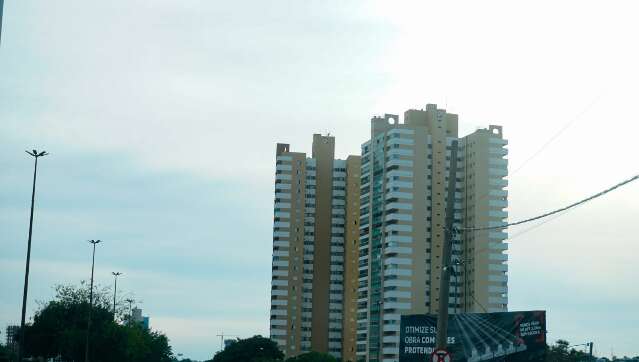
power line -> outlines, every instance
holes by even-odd
[[[572,120],[568,122],[556,133],[542,145],[540,149],[539,149],[529,157],[517,168],[512,172],[510,176],[514,175],[523,168],[531,161],[535,158],[552,143],[558,138],[573,124],[581,118],[584,114],[588,112],[591,107],[595,105],[602,95],[600,95],[595,98],[579,113]]]
[[[487,309],[476,299],[472,293],[470,295],[475,302],[480,306],[485,313],[488,313]]]
[[[634,176],[611,187],[589,197],[569,205],[562,208],[551,211],[538,216],[519,221],[506,224],[500,226],[488,227],[470,227],[458,229],[456,230],[467,231],[498,230],[526,223],[544,218],[570,209],[600,197],[620,187],[639,179],[639,174]]]
[[[530,227],[519,232],[509,237],[508,236],[508,241],[512,241],[514,239],[534,230],[566,214],[564,213],[559,213],[554,215],[554,216],[543,221]],[[490,247],[486,247],[477,251],[476,253],[479,253],[490,250]]]
[[[553,217],[543,221],[539,223],[509,237],[508,238],[507,240],[510,241],[527,233],[532,231],[537,228],[562,216],[566,214],[562,213],[559,213],[561,214],[557,214]],[[490,246],[488,246],[481,249],[474,251],[475,255],[483,253],[491,250]],[[466,259],[462,260],[462,262],[470,262],[472,261],[471,257]]]
[[[555,220],[556,219],[566,214],[564,213],[558,213],[552,217],[545,220],[528,228],[521,231],[509,237],[508,240],[510,241],[525,234],[534,230],[544,225],[545,224]]]
[[[554,134],[536,151],[532,154],[526,159],[513,171],[508,174],[510,178],[520,171],[531,161],[544,151],[547,147],[557,139],[571,126],[576,122],[594,106],[598,101],[601,97],[601,93],[600,95],[596,97],[580,112],[571,120],[565,124],[561,129]],[[491,194],[488,192],[477,198],[476,202],[481,201]]]
[[[513,235],[508,237],[508,241],[512,241],[512,240],[530,232],[550,222],[555,220],[560,217],[565,215],[565,212],[559,212],[552,217],[519,232]],[[479,254],[490,250],[490,247],[486,247],[475,251],[475,254]],[[465,262],[470,262],[472,259],[466,259]],[[577,207],[584,204],[581,204],[574,207]]]

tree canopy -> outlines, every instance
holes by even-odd
[[[596,359],[589,357],[591,356],[587,353],[570,348],[570,342],[561,339],[556,341],[556,343],[548,348],[546,355],[546,362],[576,362],[589,361],[593,361]]]
[[[227,346],[223,351],[217,352],[212,361],[213,362],[275,362],[284,361],[284,355],[275,342],[269,339],[258,335],[247,339],[239,339],[235,342]],[[328,354],[316,352],[310,352],[286,359],[286,362],[339,362],[339,360]]]
[[[338,362],[339,360],[332,356],[328,354],[316,352],[311,352],[307,353],[301,354],[295,357],[288,358],[285,362]]]
[[[57,286],[55,299],[43,304],[35,314],[33,323],[27,326],[25,332],[25,356],[49,358],[59,357],[63,360],[84,361],[85,346],[89,308],[89,291],[82,284],[80,287],[70,286]],[[110,297],[104,289],[94,292],[94,301],[90,339],[90,360],[96,362],[120,361],[125,362],[171,362],[172,353],[166,336],[159,332],[149,331],[137,325],[129,325],[119,324],[114,317],[110,303]]]
[[[0,343],[0,362],[4,362],[13,361],[16,357],[14,353],[8,348]]]
[[[248,362],[263,362],[282,361],[284,356],[278,347],[276,343],[269,339],[258,335],[245,339],[239,339],[235,342],[229,345],[223,350],[216,353],[212,361],[215,362],[235,362],[239,361]]]

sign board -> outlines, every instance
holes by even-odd
[[[545,311],[522,311],[516,312],[454,314],[449,316],[447,341],[448,347],[445,352],[449,355],[448,359],[442,361],[433,359],[436,344],[437,324],[437,317],[433,315],[405,315],[401,317],[400,331],[399,362],[422,362],[426,361],[441,362],[454,362],[505,361],[509,362],[542,360],[546,344],[546,326]]]

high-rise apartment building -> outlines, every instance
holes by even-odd
[[[335,141],[334,137],[314,134],[311,158],[304,153],[290,151],[288,144],[277,144],[276,159],[272,276],[270,336],[288,357],[311,351],[329,353],[346,361],[354,361],[356,357],[356,335],[359,226],[360,156],[350,156],[345,160],[334,159]]]
[[[361,174],[359,265],[357,312],[357,361],[398,361],[400,315],[405,314],[434,314],[438,312],[439,294],[445,232],[445,222],[448,211],[453,213],[453,227],[459,231],[469,227],[505,225],[506,219],[507,193],[505,189],[507,170],[506,150],[501,127],[495,126],[478,130],[462,138],[458,138],[458,117],[430,104],[423,110],[407,110],[402,124],[395,114],[372,118],[371,139],[362,145]],[[452,234],[452,275],[448,300],[449,313],[507,311],[507,276],[506,231],[461,231]],[[447,210],[448,195],[453,198],[453,210]],[[454,178],[454,190],[449,190],[449,178]]]

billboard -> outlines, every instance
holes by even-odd
[[[546,343],[546,324],[545,311],[523,311],[517,312],[482,313],[454,314],[449,316],[448,331],[448,350],[452,356],[452,361],[466,361],[470,362],[487,361],[530,361],[543,360]],[[430,356],[436,347],[437,317],[433,315],[402,315],[400,327],[399,362],[430,361]]]

